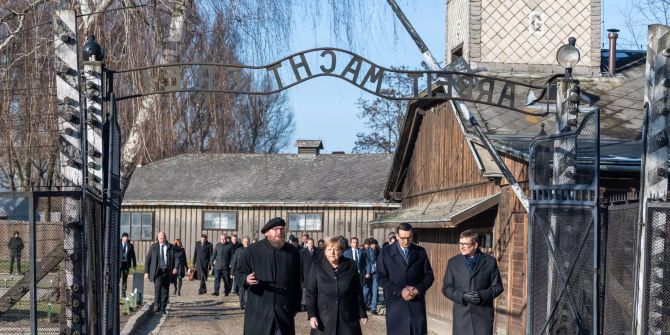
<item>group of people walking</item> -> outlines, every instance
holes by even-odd
[[[381,249],[375,239],[366,239],[362,247],[355,236],[348,241],[340,235],[327,238],[316,246],[313,239],[305,233],[302,245],[293,236],[286,242],[286,222],[280,217],[268,221],[260,231],[266,238],[252,244],[246,236],[239,245],[236,237],[221,235],[216,247],[207,241],[207,236],[203,234],[194,251],[193,268],[200,281],[200,294],[207,293],[206,281],[210,269],[214,269],[214,295],[220,294],[220,280],[224,282],[223,294],[227,295],[235,288],[240,297],[240,307],[245,310],[244,335],[295,335],[295,315],[302,310],[307,312],[307,321],[313,334],[362,334],[362,326],[367,324],[369,311],[376,315],[378,285],[384,288],[387,334],[418,335],[428,334],[425,297],[434,280],[433,272],[426,250],[413,242],[413,229],[409,223],[401,223]],[[480,251],[477,232],[468,229],[460,234],[459,247],[460,254],[450,259],[444,277],[441,293],[454,302],[453,334],[493,334],[493,300],[504,291],[495,258]],[[145,261],[145,277],[155,284],[156,312],[165,313],[171,280],[175,286],[175,293],[180,294],[181,280],[186,273],[186,256],[179,240],[174,245],[168,244],[165,232],[159,232],[156,241],[150,248]],[[133,250],[123,245],[122,261],[131,262],[125,250]]]

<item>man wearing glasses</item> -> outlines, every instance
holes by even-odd
[[[478,243],[478,233],[472,230],[467,230],[460,233],[459,246],[460,255],[451,258],[448,262],[444,277],[442,293],[446,297],[454,302],[453,315],[453,334],[479,334],[486,335],[493,334],[493,323],[494,317],[493,300],[504,291],[497,263],[495,258],[480,251]]]

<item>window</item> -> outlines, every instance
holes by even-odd
[[[203,229],[218,230],[235,230],[237,221],[237,212],[205,212],[203,220]]]
[[[311,214],[305,213],[289,213],[289,230],[296,231],[322,231],[322,213],[315,213]]]
[[[153,212],[125,212],[121,214],[120,234],[123,234],[124,232],[128,233],[131,240],[153,240]]]

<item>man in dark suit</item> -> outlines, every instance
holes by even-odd
[[[444,277],[442,291],[445,297],[453,301],[453,334],[475,334],[488,335],[493,334],[493,323],[494,317],[493,300],[503,292],[503,288],[497,263],[495,257],[482,253],[478,247],[478,234],[472,230],[466,230],[460,234],[459,247],[460,254],[451,258],[448,262]]]
[[[321,254],[319,249],[315,247],[313,239],[308,237],[305,244],[303,249],[300,250],[301,268],[302,297],[301,304],[301,309],[305,310],[306,286],[307,281],[312,265],[318,258]]]
[[[424,248],[412,243],[413,234],[411,225],[407,223],[401,223],[397,229],[397,243],[392,243],[382,249],[377,262],[377,271],[379,284],[384,288],[384,294],[386,302],[386,322],[388,335],[422,335],[427,334],[427,323],[425,301],[425,294],[434,281],[433,271]]]
[[[214,270],[215,279],[214,280],[214,292],[211,294],[219,297],[220,285],[222,279],[224,283],[224,295],[228,296],[232,287],[232,282],[230,276],[230,268],[234,250],[232,243],[229,243],[225,234],[221,234],[220,237],[220,242],[216,244],[211,258]]]
[[[231,262],[231,279],[233,279],[233,284],[237,289],[237,293],[239,297],[240,301],[240,309],[243,310],[245,309],[246,300],[247,292],[243,286],[238,284],[234,279],[238,272],[238,265],[241,261],[242,257],[244,257],[244,253],[250,244],[250,238],[245,236],[242,240],[241,247],[237,249],[233,255]]]
[[[166,313],[166,308],[168,303],[170,279],[171,274],[176,275],[177,271],[175,264],[175,260],[172,247],[167,241],[167,235],[163,232],[159,232],[157,236],[158,242],[151,245],[147,254],[145,262],[145,279],[150,280],[154,283],[155,291],[154,299],[155,303],[154,312]]]
[[[121,246],[120,250],[121,254],[120,274],[121,276],[121,296],[125,298],[127,289],[127,281],[130,268],[136,269],[136,257],[133,244],[129,240],[129,236],[127,232],[123,232],[121,240]]]
[[[205,294],[207,290],[206,287],[206,283],[209,272],[211,268],[211,259],[213,247],[211,243],[207,239],[207,235],[202,233],[200,241],[196,243],[194,252],[193,257],[193,266],[196,272],[196,276],[200,281],[200,285],[199,289],[198,294]]]
[[[351,248],[347,249],[343,252],[343,257],[348,258],[354,261],[356,268],[358,272],[361,283],[362,292],[365,285],[366,279],[370,278],[370,271],[369,267],[367,263],[367,253],[363,249],[359,248],[359,241],[357,237],[351,237],[350,242]]]

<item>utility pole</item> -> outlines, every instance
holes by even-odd
[[[572,76],[572,64],[560,64],[565,66],[565,77],[558,80],[557,95],[556,101],[557,107],[555,121],[555,134],[569,133],[577,123],[571,121],[570,116],[578,114],[579,94],[579,83]],[[554,141],[552,181],[552,185],[565,185],[574,184],[575,168],[574,161],[576,152],[574,136],[560,139]],[[557,272],[555,267],[564,265],[555,263],[551,254],[547,258],[547,318],[551,317],[556,299],[555,284]],[[556,253],[557,240],[561,238],[558,234],[558,216],[553,211],[550,216],[548,240],[549,248],[548,253]],[[565,47],[575,49],[576,41],[575,37],[570,37]],[[557,199],[561,200],[564,195],[556,194]],[[569,278],[558,278],[564,280]],[[553,191],[559,193],[561,191]]]
[[[64,186],[82,186],[84,172],[82,150],[83,134],[85,130],[80,105],[79,76],[78,66],[76,16],[74,11],[56,9],[53,15],[56,80],[57,87],[60,151],[60,169]],[[86,263],[83,226],[84,219],[82,211],[83,191],[81,197],[63,197],[62,211],[64,248],[66,256],[63,262],[64,280],[60,298],[61,305],[60,326],[61,333],[76,334],[85,334],[87,330],[87,309],[86,288],[84,277]]]
[[[670,109],[670,100],[669,95],[670,79],[668,71],[670,67],[670,27],[656,24],[648,26],[648,40],[645,95],[644,99],[645,115],[644,140],[642,186],[642,199],[641,203],[636,263],[637,269],[633,329],[636,334],[660,334],[668,332],[670,297],[667,292],[670,279],[667,250],[668,228],[668,212],[662,208],[648,209],[652,201],[665,201],[668,197],[668,116]]]

